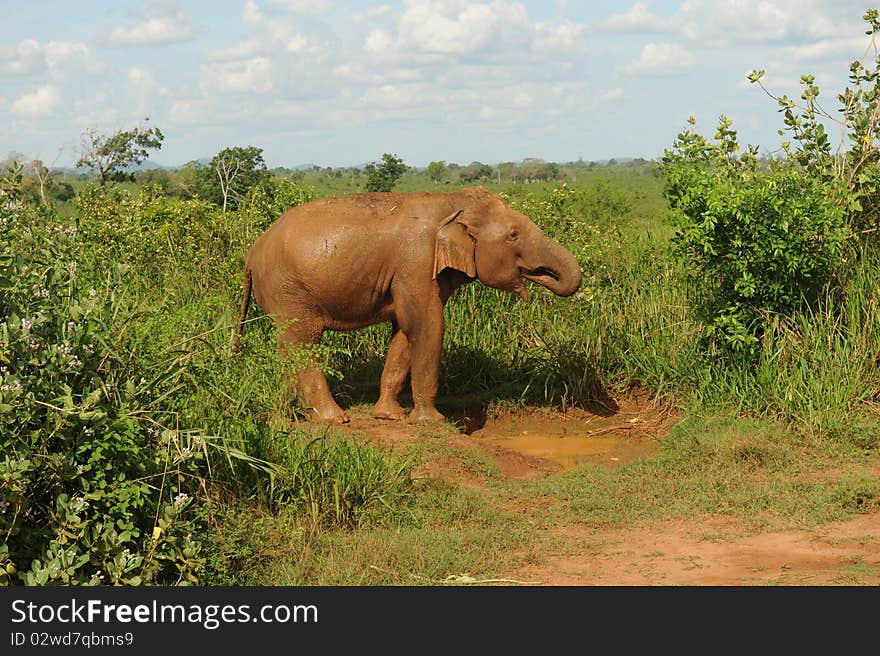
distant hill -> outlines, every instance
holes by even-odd
[[[192,162],[204,165],[211,163],[212,157],[200,157],[200,158],[176,165],[169,165],[147,160],[137,165],[130,166],[125,169],[126,173],[146,170],[159,170],[174,171],[182,169]],[[316,168],[320,169],[327,168],[313,163],[302,163],[293,166],[279,165],[267,168],[274,169],[282,169],[290,171],[308,171]],[[599,160],[583,160],[587,164],[593,163],[603,165],[613,162],[620,164],[626,164],[637,158],[629,157],[616,157]],[[82,173],[84,169],[78,169],[68,166],[52,167],[52,170],[64,174],[71,174]],[[355,168],[363,170],[370,162],[365,162],[354,165],[335,165],[330,168]],[[470,163],[447,162],[447,166],[464,168]],[[554,162],[560,165],[570,165],[578,163],[574,161],[564,162]],[[513,160],[512,163],[518,166],[522,165],[523,160]],[[494,167],[502,162],[488,163]],[[424,166],[412,166],[416,169],[424,169]]]

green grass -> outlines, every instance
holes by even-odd
[[[285,513],[259,519],[260,532],[246,530],[250,509],[231,510],[215,531],[214,543],[224,546],[221,552],[243,554],[242,559],[247,568],[229,575],[235,584],[310,585],[429,585],[446,583],[448,578],[469,574],[485,578],[499,578],[515,564],[527,562],[534,557],[530,547],[535,538],[531,528],[520,523],[514,514],[498,510],[484,492],[468,491],[437,481],[425,481],[418,486],[412,504],[384,525],[362,528],[356,531],[334,529],[311,531],[304,527],[301,516]],[[228,562],[222,557],[216,560],[228,568]]]
[[[724,514],[747,520],[758,517],[778,524],[801,528],[844,518],[858,506],[873,503],[875,492],[866,483],[855,487],[845,481],[831,485],[825,479],[814,480],[808,474],[849,464],[856,467],[863,457],[856,448],[843,451],[806,438],[771,420],[747,420],[730,417],[699,418],[692,416],[677,424],[657,455],[612,472],[595,467],[587,467],[532,484],[530,493],[535,496],[551,495],[559,501],[555,511],[568,521],[607,525],[674,517],[685,518],[700,514]]]

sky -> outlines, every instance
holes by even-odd
[[[874,4],[849,0],[654,0],[613,2],[581,0],[115,0],[0,0],[0,158],[15,151],[56,166],[69,166],[79,157],[84,129],[106,134],[144,124],[161,128],[166,140],[150,160],[170,167],[215,154],[226,146],[262,147],[267,166],[353,166],[380,159],[383,152],[394,153],[413,167],[434,161],[499,163],[533,157],[559,162],[630,157],[658,158],[695,116],[697,130],[711,137],[721,114],[731,117],[743,143],[760,144],[763,153],[779,149],[782,122],[775,102],[745,77],[753,69],[765,69],[764,85],[775,94],[799,98],[801,74],[814,74],[825,108],[833,112],[854,59],[874,60],[862,15]]]

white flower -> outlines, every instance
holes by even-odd
[[[12,391],[20,393],[24,392],[23,391],[23,385],[19,380],[15,380],[11,383],[7,383],[0,386],[0,391]]]
[[[181,492],[174,497],[174,504],[177,508],[181,506],[188,500],[189,496],[187,493]]]

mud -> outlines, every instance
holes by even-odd
[[[635,424],[644,421],[639,416],[627,419],[623,424],[619,417],[604,418],[596,417],[581,419],[555,419],[539,416],[528,417],[492,422],[471,434],[471,438],[479,445],[490,445],[528,457],[547,461],[558,464],[561,469],[569,470],[588,463],[596,464],[612,469],[659,450],[660,440],[639,433]]]
[[[460,410],[450,416],[460,432],[445,439],[454,452],[424,463],[417,472],[417,476],[433,476],[469,486],[491,477],[491,471],[475,469],[470,461],[476,456],[487,461],[506,479],[528,480],[571,469],[589,463],[612,469],[657,452],[675,418],[645,397],[635,396],[615,403],[611,409],[588,410],[573,408],[564,412],[532,407],[497,412],[488,417],[482,409]],[[427,430],[402,421],[376,420],[369,416],[369,408],[363,407],[347,410],[352,420],[343,429],[385,447],[402,450]]]

